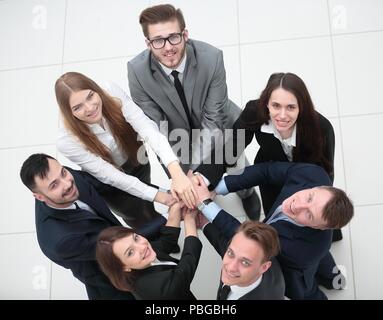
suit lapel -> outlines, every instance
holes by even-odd
[[[82,177],[75,172],[71,171],[74,177],[76,185],[79,191],[79,200],[80,200],[90,206],[97,214],[95,216],[92,212],[90,217],[99,219],[100,217],[108,221],[114,225],[121,225],[119,221],[115,218],[104,200],[91,185],[86,185],[83,181]]]
[[[165,94],[173,104],[174,108],[169,104],[165,103],[160,105],[162,109],[164,109],[165,114],[170,114],[174,113],[174,109],[177,111],[185,122],[185,127],[189,127],[188,119],[183,107],[181,101],[175,88],[173,84],[167,76],[163,71],[161,67],[151,54],[151,68],[153,72],[153,76],[157,83],[156,86],[162,89]]]
[[[194,52],[193,47],[187,43],[186,46],[186,51],[187,57],[186,68],[184,72],[183,84],[185,95],[190,113],[191,115],[193,114],[192,109],[192,99],[195,85],[197,76],[197,63]]]

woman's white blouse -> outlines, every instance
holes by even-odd
[[[63,125],[58,134],[57,143],[57,147],[60,152],[71,161],[80,166],[82,170],[88,172],[102,182],[113,186],[145,200],[153,201],[158,190],[142,182],[134,176],[128,175],[121,171],[105,160],[86,149],[77,137],[73,136]],[[158,128],[154,121],[147,117],[143,112],[120,87],[113,83],[106,83],[101,86],[110,96],[120,99],[122,103],[122,111],[126,120],[138,134],[141,139],[150,146],[153,150],[160,158],[166,167],[172,162],[178,160],[171,148],[165,136],[160,133]],[[89,125],[90,128],[101,142],[110,149],[112,158],[119,167],[126,162],[127,158],[117,144],[104,118],[102,118],[104,129],[98,124]]]

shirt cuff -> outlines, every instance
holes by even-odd
[[[229,192],[226,185],[224,178],[222,178],[217,185],[215,189],[216,194],[219,195],[225,195],[229,193]]]
[[[212,202],[203,208],[202,212],[207,219],[211,222],[212,222],[221,210],[222,210],[219,205],[218,205],[214,202]]]
[[[196,172],[194,173],[200,175],[203,179],[207,187],[208,186],[210,185],[210,182],[205,176],[198,172]]]
[[[145,200],[152,202],[153,202],[156,195],[159,190],[160,189],[155,188],[151,186],[146,186],[148,187],[144,190],[142,199]]]
[[[165,153],[162,153],[160,156],[161,159],[165,167],[167,168],[169,164],[175,161],[179,162],[179,160],[175,154],[173,152],[171,148],[170,147],[170,151]]]

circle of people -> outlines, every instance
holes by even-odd
[[[23,163],[20,173],[21,180],[36,199],[35,213],[37,238],[42,251],[50,260],[72,271],[73,275],[85,285],[89,299],[196,299],[190,287],[199,262],[202,246],[197,230],[201,230],[222,259],[221,270],[217,277],[217,300],[255,299],[328,299],[318,285],[331,289],[343,289],[347,278],[338,268],[329,250],[332,242],[342,239],[341,229],[353,218],[353,204],[343,190],[333,187],[335,138],[332,124],[316,110],[303,80],[293,73],[275,73],[271,75],[259,98],[248,102],[243,110],[228,99],[225,70],[222,51],[207,43],[190,39],[181,10],[167,4],[147,8],[138,16],[148,48],[127,63],[130,96],[113,82],[99,84],[81,73],[67,72],[56,81],[55,92],[63,123],[56,138],[58,151],[82,170],[77,170],[61,165],[54,157],[41,153],[33,154]],[[169,190],[150,183],[150,167],[145,144],[154,151],[172,182]],[[215,197],[237,191],[248,219],[242,223],[215,202]],[[255,137],[260,146],[252,166],[245,160],[244,151]],[[207,144],[206,133],[224,132],[221,142]],[[169,132],[179,130],[181,139],[172,139],[158,129],[165,123]],[[167,218],[155,211],[153,201],[169,206]],[[218,161],[217,152],[226,155],[228,150],[233,151],[234,161]],[[184,224],[185,235],[182,253],[178,244],[181,220]],[[259,186],[261,201],[253,186]],[[259,221],[262,208],[265,215],[263,222]],[[181,146],[182,156],[174,151]],[[179,258],[173,257],[174,253],[180,253]]]

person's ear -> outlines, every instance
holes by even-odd
[[[130,268],[126,266],[124,268],[125,273],[126,272],[131,272],[132,271],[131,268]]]
[[[39,193],[34,192],[32,193],[35,198],[40,201],[44,202],[45,200],[45,196]]]
[[[189,34],[187,29],[184,29],[183,34],[185,43],[186,42],[187,42],[189,38]]]
[[[150,50],[151,49],[150,42],[148,39],[145,39],[145,43],[148,49]]]
[[[261,266],[261,271],[262,275],[264,273],[271,267],[272,263],[271,261],[266,261],[268,262],[264,262]]]

